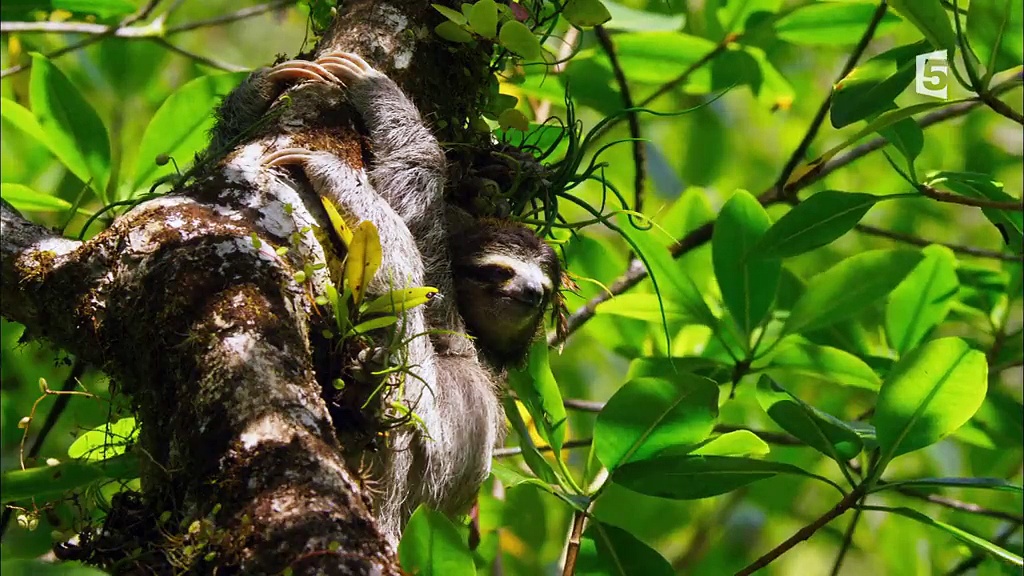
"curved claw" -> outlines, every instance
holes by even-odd
[[[267,74],[267,79],[275,83],[279,83],[302,80],[309,80],[337,84],[343,84],[337,76],[316,62],[300,60],[290,60],[274,66]]]
[[[276,150],[263,156],[260,161],[262,165],[269,167],[285,166],[298,164],[303,165],[312,158],[312,152],[306,149],[294,147]]]
[[[351,84],[379,74],[372,66],[355,53],[339,51],[325,53],[317,59],[316,62],[347,83]]]

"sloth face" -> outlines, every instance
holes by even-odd
[[[553,250],[526,228],[511,223],[485,220],[482,225],[454,239],[452,245],[455,288],[460,311],[470,332],[490,359],[500,365],[518,362],[523,358],[539,330],[544,311],[551,302],[561,275],[559,262]]]

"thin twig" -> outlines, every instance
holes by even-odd
[[[795,169],[803,160],[809,148],[829,111],[832,100],[833,91],[830,85],[829,92],[817,111],[803,138],[785,165],[775,186],[779,189],[783,188]],[[840,81],[852,71],[868,46],[887,10],[887,3],[883,0],[876,9],[864,33],[856,46],[850,54],[839,75]]]
[[[863,490],[859,488],[848,494],[831,509],[816,520],[800,529],[792,536],[756,560],[745,568],[737,572],[734,576],[748,576],[765,567],[780,556],[794,547],[801,542],[810,538],[813,534],[833,520],[852,508],[863,495]]]
[[[86,369],[86,363],[76,358],[70,372],[62,384],[59,394],[54,394],[56,398],[42,425],[25,455],[29,459],[34,458],[38,455],[45,441],[68,405],[73,395],[65,392],[71,392],[78,384]],[[12,508],[4,507],[0,521],[0,539],[4,535],[8,526],[13,510]]]
[[[897,492],[906,496],[936,504],[948,508],[959,511],[982,516],[999,519],[1018,524],[1024,523],[1024,516],[983,507],[979,505],[950,498],[936,494],[928,494],[906,488],[898,488]]]
[[[845,557],[852,545],[854,533],[859,522],[862,512],[861,508],[856,508],[849,524],[844,534],[844,538],[833,565],[831,576],[838,576]]]
[[[162,0],[150,0],[135,12],[124,19],[117,25],[107,26],[105,32],[97,36],[89,37],[46,54],[47,58],[51,59],[70,52],[81,49],[110,36],[116,34],[118,30],[128,27],[135,23],[148,17],[160,2]],[[31,68],[31,61],[24,64],[16,65],[0,71],[0,79]]]
[[[186,57],[204,65],[217,69],[229,72],[243,72],[249,70],[249,68],[236,65],[220,61],[188,51],[175,45],[163,38],[153,38],[155,42],[171,51]]]
[[[633,210],[640,213],[643,207],[644,193],[644,184],[646,176],[646,144],[642,139],[638,111],[633,110],[634,104],[625,74],[622,68],[610,35],[603,26],[599,25],[594,27],[597,38],[608,57],[619,88],[624,108],[631,110],[627,115],[632,143],[633,157],[635,168],[634,190],[635,190]]]
[[[1000,100],[989,91],[983,90],[978,95],[981,101],[997,113],[1019,124],[1024,125],[1024,116],[1014,110],[1008,105]]]
[[[663,95],[684,84],[690,77],[694,73],[703,67],[716,57],[728,49],[729,45],[737,40],[741,36],[737,34],[729,34],[711,50],[686,68],[680,75],[659,87],[655,92],[640,102],[639,107],[643,108],[647,107],[657,99]],[[594,133],[595,139],[609,131],[623,120],[623,116],[618,116],[608,122],[599,130]]]
[[[1007,201],[1002,201],[967,197],[952,193],[942,191],[928,185],[922,184],[918,186],[918,190],[925,196],[941,202],[983,208],[988,208],[1015,211],[1019,212],[1024,211],[1024,204],[1021,200]]]
[[[167,28],[166,35],[170,35],[201,28],[218,26],[249,18],[255,16],[289,6],[289,5],[294,4],[294,0],[277,0],[264,4],[243,8],[231,13],[208,19],[183,24]]]
[[[864,224],[859,224],[854,227],[856,231],[869,235],[886,238],[899,242],[916,246],[924,247],[935,244],[943,246],[955,253],[977,257],[993,259],[1011,262],[1019,262],[1024,261],[1024,256],[981,249],[968,246],[939,242],[935,242],[915,236],[887,230]]]
[[[578,557],[582,535],[587,516],[586,510],[576,510],[574,514],[572,526],[566,551],[566,557],[562,575],[565,576],[573,576],[575,573],[576,562]]]
[[[277,0],[259,6],[247,7],[219,17],[179,25],[163,29],[159,26],[131,26],[136,22],[147,17],[161,0],[151,0],[144,7],[118,24],[108,26],[76,22],[61,23],[41,22],[0,22],[0,32],[35,33],[65,33],[86,34],[90,36],[46,54],[47,58],[53,59],[65,54],[82,49],[108,37],[117,37],[129,39],[152,39],[176,52],[215,68],[232,71],[241,71],[245,69],[187,52],[167,42],[166,37],[176,34],[201,28],[218,26],[248,18],[267,12],[286,7],[291,4],[293,0]],[[30,69],[31,61],[0,70],[0,79]]]

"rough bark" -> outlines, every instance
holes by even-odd
[[[26,221],[0,199],[0,293],[3,316],[25,324],[31,337],[45,337],[79,357],[104,368],[135,403],[142,424],[143,496],[150,511],[172,510],[178,518],[204,518],[217,509],[215,524],[220,535],[217,560],[191,565],[192,570],[262,574],[290,568],[297,574],[399,574],[393,552],[375,528],[366,490],[345,462],[358,460],[339,446],[317,382],[309,331],[314,312],[313,297],[324,286],[325,269],[300,285],[293,277],[307,262],[324,260],[324,250],[308,229],[309,223],[329,227],[319,201],[311,191],[245,185],[221,166],[183,191],[141,204],[115,221],[110,228],[86,242],[69,241]],[[481,46],[452,47],[431,33],[439,17],[426,1],[348,1],[316,52],[338,49],[356,51],[397,81],[429,117],[465,118],[486,80],[487,49]],[[258,137],[269,142],[299,117],[315,149],[317,129],[324,131],[335,150],[361,163],[361,140],[352,123],[336,112],[328,121],[323,115],[285,115]],[[294,90],[292,109],[323,109],[316,88]],[[146,558],[146,568],[160,571],[162,559]],[[278,246],[290,247],[283,257],[274,253]]]

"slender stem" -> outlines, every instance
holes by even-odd
[[[644,194],[644,184],[646,176],[646,143],[642,139],[639,120],[639,112],[635,109],[629,86],[610,35],[603,26],[599,25],[594,27],[597,38],[608,57],[622,97],[623,106],[631,111],[627,113],[630,135],[632,139],[633,158],[635,166],[634,190],[635,190],[633,210],[640,212],[643,206]]]
[[[586,510],[576,510],[574,513],[573,522],[566,552],[566,557],[562,575],[565,576],[573,576],[575,573],[576,564],[578,557],[582,535],[587,515]]]
[[[1021,262],[1023,256],[987,250],[955,244],[936,242],[910,235],[886,230],[868,225],[859,224],[854,228],[859,232],[866,234],[890,239],[899,242],[922,247],[934,244],[943,246],[955,253],[1010,262]]]
[[[857,502],[863,495],[863,489],[858,488],[848,494],[831,509],[816,520],[800,529],[792,536],[756,560],[745,568],[737,572],[734,576],[748,576],[767,566],[780,556],[794,547],[801,542],[810,538],[813,534],[833,520],[855,506]]]
[[[984,199],[966,197],[960,195],[942,191],[928,185],[923,184],[918,186],[918,190],[925,196],[940,202],[976,207],[1015,211],[1019,212],[1024,211],[1024,204],[1021,200],[1003,201]]]
[[[803,160],[809,148],[829,111],[833,93],[830,86],[829,93],[818,109],[802,140],[785,165],[776,183],[777,188],[782,189],[796,168]],[[854,68],[870,42],[887,10],[886,2],[882,1],[873,14],[867,28],[856,46],[850,54],[839,76],[840,81],[846,77]]]
[[[56,399],[32,443],[25,455],[29,459],[34,458],[38,455],[44,443],[68,405],[73,394],[66,394],[66,392],[72,392],[78,384],[86,369],[86,363],[81,360],[76,359],[69,374],[62,384],[59,394],[55,394]],[[0,539],[5,533],[12,514],[13,508],[4,507],[0,520]]]
[[[898,488],[897,491],[902,495],[940,505],[947,508],[981,516],[999,519],[1018,524],[1024,524],[1024,516],[1021,515],[988,508],[972,503],[962,501],[936,494],[927,494],[906,488]]]
[[[847,553],[852,545],[853,536],[862,513],[861,508],[856,508],[852,518],[845,532],[842,544],[838,552],[831,572],[831,576],[838,576]]]

